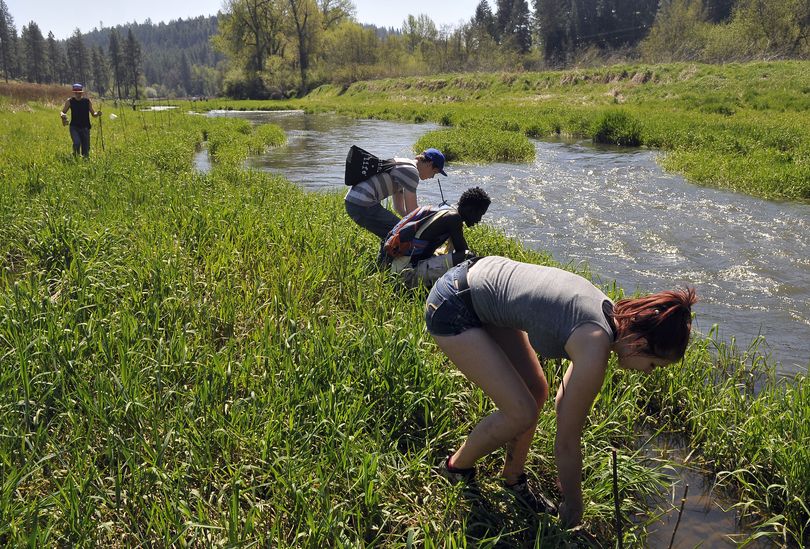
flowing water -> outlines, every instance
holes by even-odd
[[[441,191],[433,180],[420,183],[419,203],[438,204],[443,197],[453,203],[465,188],[477,185],[487,190],[493,201],[484,221],[521,240],[527,246],[552,253],[555,259],[565,264],[585,264],[604,281],[616,280],[626,291],[653,291],[690,284],[696,287],[701,301],[695,306],[697,330],[706,333],[717,323],[721,340],[735,338],[741,348],[764,337],[768,346],[763,348],[785,376],[808,371],[810,357],[810,205],[764,201],[744,195],[693,185],[678,175],[666,173],[656,163],[657,152],[597,146],[585,142],[537,141],[535,162],[481,165],[448,163],[449,178],[441,180]],[[296,111],[265,113],[215,112],[213,116],[239,116],[257,123],[276,123],[286,131],[288,144],[248,161],[252,167],[279,173],[309,190],[344,191],[343,166],[349,145],[357,144],[381,156],[413,156],[412,145],[420,136],[438,126],[354,119],[332,115],[309,115]],[[734,547],[730,537],[738,533],[735,513],[724,511],[701,475],[679,467],[675,473],[680,485],[690,483],[690,492],[673,547]],[[650,547],[667,547],[677,520],[682,489],[678,487],[660,521],[650,527]],[[204,150],[197,158],[200,169],[208,167]]]
[[[762,348],[786,375],[807,371],[810,364],[810,204],[771,202],[743,195],[694,185],[677,175],[664,172],[656,162],[656,151],[597,146],[588,143],[536,141],[536,161],[526,164],[447,164],[450,177],[440,180],[444,197],[453,203],[465,188],[479,184],[494,200],[484,220],[534,248],[551,252],[557,261],[566,264],[586,263],[602,281],[616,280],[627,292],[649,292],[690,284],[697,288],[700,300],[695,307],[697,329],[705,334],[717,323],[722,341],[734,338],[742,349],[761,336],[768,342]],[[346,151],[354,143],[382,156],[413,156],[412,143],[437,126],[354,119],[331,115],[308,115],[298,111],[267,113],[214,113],[247,118],[256,123],[272,122],[284,128],[290,142],[250,161],[251,166],[280,173],[308,190],[345,190],[342,180]],[[434,180],[420,183],[419,202],[439,204],[442,196]]]

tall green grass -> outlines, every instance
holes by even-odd
[[[347,219],[338,194],[305,193],[279,177],[243,169],[246,154],[280,140],[277,130],[253,130],[241,122],[168,113],[125,113],[104,123],[105,151],[95,145],[89,161],[76,160],[52,110],[37,108],[0,115],[0,383],[0,544],[12,546],[208,545],[450,547],[472,545],[567,546],[583,536],[561,529],[555,519],[526,512],[504,492],[497,481],[498,455],[483,461],[480,494],[447,485],[432,468],[493,405],[465,381],[434,345],[423,326],[424,290],[408,291],[374,267],[375,240]],[[696,341],[683,363],[648,378],[611,369],[585,430],[585,530],[607,545],[614,536],[609,448],[618,447],[626,545],[642,546],[644,533],[645,504],[667,483],[662,464],[644,461],[635,428],[676,431],[694,443],[765,536],[807,543],[806,478],[808,384],[804,376],[781,387],[760,358],[730,351],[709,339]],[[530,472],[550,493],[554,493],[554,413],[546,406],[530,458]],[[468,236],[476,251],[544,263],[552,261],[485,227],[475,227]],[[203,175],[192,168],[193,153],[207,136],[213,170]],[[553,390],[559,383],[564,363],[546,364]]]
[[[458,161],[513,162],[534,160],[536,150],[525,135],[515,132],[494,129],[487,127],[477,127],[475,128],[456,128],[429,132],[422,136],[414,146],[415,150],[423,150],[429,147],[435,147],[440,149],[448,161]]]

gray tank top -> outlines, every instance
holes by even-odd
[[[614,340],[614,332],[604,313],[612,311],[613,302],[587,279],[573,273],[556,268],[523,263],[496,256],[489,256],[481,259],[468,270],[468,281],[472,303],[476,313],[484,324],[518,329],[527,332],[531,345],[539,355],[545,358],[569,358],[564,347],[574,330],[583,324],[592,323],[602,328]]]

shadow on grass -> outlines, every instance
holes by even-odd
[[[584,530],[580,528],[568,530],[561,527],[556,517],[531,511],[506,491],[493,483],[482,488],[477,482],[471,482],[462,488],[459,503],[468,509],[464,532],[465,538],[476,547],[499,548],[554,548],[558,547],[573,548],[600,548],[609,546],[609,542],[602,543]]]

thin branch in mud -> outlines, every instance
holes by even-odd
[[[689,486],[690,485],[686,484],[680,507],[675,527],[672,534],[668,549],[672,549],[676,533],[680,523],[684,509],[687,498]]]
[[[612,449],[613,475],[613,493],[615,509],[615,514],[616,532],[618,544],[618,548],[622,549],[623,545],[623,538],[621,522],[621,516],[619,496],[618,485],[617,456],[616,449]]]

